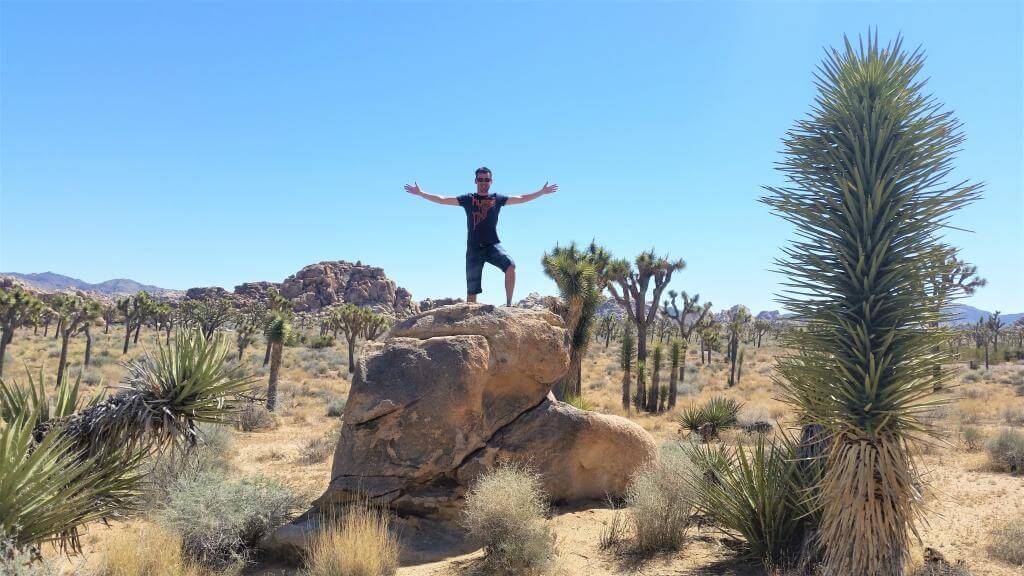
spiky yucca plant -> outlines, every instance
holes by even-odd
[[[140,465],[148,455],[168,445],[194,442],[199,422],[229,422],[238,405],[235,396],[250,391],[253,381],[236,366],[228,365],[229,348],[218,334],[207,340],[198,332],[179,334],[171,348],[160,346],[156,355],[147,353],[139,359],[126,362],[127,373],[118,392],[108,398],[85,401],[79,397],[78,382],[62,381],[53,404],[46,396],[43,381],[30,378],[27,388],[0,378],[0,539],[11,539],[17,548],[30,548],[42,542],[55,541],[72,550],[79,550],[78,530],[82,523],[127,512],[136,507],[142,477]]]
[[[789,184],[767,188],[770,194],[762,200],[797,228],[798,238],[776,263],[789,280],[781,302],[808,324],[806,330],[787,332],[785,344],[796,353],[777,359],[777,377],[787,400],[798,408],[807,422],[823,426],[830,438],[827,464],[817,487],[821,518],[818,537],[823,547],[823,573],[830,575],[902,575],[910,535],[918,515],[919,488],[909,444],[935,432],[921,416],[941,401],[933,395],[933,367],[948,361],[947,332],[938,325],[954,291],[936,289],[934,278],[943,276],[934,255],[951,249],[940,242],[939,232],[954,210],[977,198],[979,186],[945,182],[956,149],[963,140],[958,122],[931,97],[922,93],[924,82],[917,78],[925,60],[922,51],[905,52],[900,40],[881,47],[875,34],[856,47],[846,40],[844,50],[829,50],[816,78],[818,93],[811,114],[787,133],[783,169]]]

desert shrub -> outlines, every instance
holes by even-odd
[[[161,523],[181,534],[183,551],[187,557],[208,566],[219,567],[235,562],[245,562],[258,540],[287,519],[288,515],[300,504],[299,500],[287,486],[276,480],[262,477],[232,479],[217,471],[210,471],[177,481],[166,508],[157,515]]]
[[[97,369],[84,369],[82,372],[82,383],[90,386],[97,386],[102,383],[103,379],[102,375]]]
[[[756,443],[751,447],[691,443],[683,446],[692,462],[687,480],[696,497],[694,503],[698,511],[710,519],[712,523],[727,533],[741,535],[746,542],[749,555],[773,567],[785,566],[798,558],[809,527],[813,521],[806,500],[810,481],[802,476],[792,441],[772,442],[758,436]]]
[[[1012,407],[1008,407],[1003,410],[1002,415],[1003,420],[1007,425],[1014,426],[1024,426],[1024,408],[1017,406]]]
[[[554,561],[554,536],[544,520],[548,510],[547,496],[543,490],[540,478],[524,465],[503,461],[497,468],[482,475],[473,482],[467,493],[462,518],[463,524],[472,538],[484,547],[486,572],[510,574],[544,573],[550,569]]]
[[[965,383],[975,383],[984,380],[985,374],[982,372],[974,371],[977,367],[972,365],[971,369],[972,371],[965,374],[961,380]]]
[[[914,566],[908,573],[909,576],[972,576],[971,572],[961,563],[952,564],[945,562],[927,562]]]
[[[997,528],[991,532],[988,550],[993,557],[1016,566],[1024,566],[1024,520],[1016,519]]]
[[[239,430],[247,432],[272,429],[277,427],[277,422],[272,413],[267,410],[264,404],[254,401],[246,402],[236,417],[236,425]],[[278,397],[278,402],[281,403],[281,393]]]
[[[19,548],[13,540],[5,539],[0,533],[0,576],[58,576],[61,572],[54,563],[36,558],[34,554],[23,548]]]
[[[961,388],[960,393],[962,398],[976,400],[985,398],[989,396],[990,392],[987,390],[975,387],[970,387],[966,388]]]
[[[1008,428],[1004,428],[986,441],[985,446],[991,462],[995,468],[1015,474],[1024,473],[1024,433]]]
[[[312,349],[321,349],[333,347],[335,340],[332,336],[326,335],[324,336],[320,336],[310,339],[308,343],[308,347]]]
[[[631,480],[626,493],[626,501],[634,529],[636,551],[646,554],[661,550],[676,550],[682,545],[693,508],[694,494],[687,481],[691,464],[689,458],[678,445],[669,444],[662,447],[658,459],[644,464]]]
[[[727,429],[736,425],[738,421],[738,415],[744,404],[730,398],[715,396],[702,405],[692,404],[682,408],[678,417],[681,429],[693,432],[700,433],[703,439],[708,440],[715,438],[720,431]]]
[[[1017,387],[1024,386],[1024,370],[1009,370],[1000,377],[999,382],[1008,385]]]
[[[963,440],[964,447],[969,451],[975,451],[980,449],[985,443],[986,436],[982,430],[975,426],[966,425],[961,428],[961,433]]]
[[[182,544],[180,535],[155,525],[137,525],[138,529],[126,537],[118,537],[107,540],[101,552],[101,558],[94,576],[188,576],[197,572],[195,568],[182,557]]]
[[[340,433],[340,429],[334,430],[323,436],[308,441],[300,450],[299,462],[307,464],[312,464],[324,462],[332,453],[337,445]]]
[[[147,476],[148,501],[153,505],[160,505],[166,502],[175,486],[181,479],[192,477],[209,470],[226,470],[229,466],[228,454],[233,441],[232,431],[226,426],[204,423],[199,426],[196,444],[184,450],[167,450],[153,456],[148,467]]]
[[[611,520],[602,531],[599,540],[599,547],[603,550],[619,546],[625,537],[627,526],[627,522],[622,510],[617,508]]]
[[[361,502],[349,507],[340,521],[328,519],[305,553],[305,562],[309,576],[387,576],[395,573],[398,565],[398,544],[396,539],[389,531],[389,523],[387,513]]]
[[[343,415],[345,406],[347,401],[347,398],[343,396],[337,396],[330,399],[327,405],[327,411],[326,413],[328,417],[340,417]]]

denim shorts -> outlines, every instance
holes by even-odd
[[[514,262],[503,249],[500,244],[479,246],[468,245],[466,255],[467,294],[478,294],[482,292],[481,283],[482,270],[485,263],[490,263],[505,272],[510,267],[514,266]]]

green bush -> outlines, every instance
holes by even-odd
[[[308,347],[312,349],[321,349],[334,347],[335,341],[334,337],[327,335],[315,337],[309,340]]]
[[[229,467],[228,454],[233,442],[232,430],[226,426],[204,423],[200,425],[196,445],[183,450],[167,450],[153,456],[148,467],[146,479],[149,496],[146,500],[152,505],[162,505],[167,502],[176,484],[180,479],[197,475],[203,472],[214,470],[225,470]]]
[[[236,425],[239,430],[246,432],[274,429],[278,426],[273,414],[268,411],[263,403],[251,401],[245,403],[236,416]],[[283,405],[282,397],[285,395],[279,392],[278,397],[278,404]]]
[[[982,430],[976,426],[964,425],[961,429],[964,447],[969,451],[975,451],[980,449],[985,443],[986,436]]]
[[[158,520],[167,527],[181,534],[183,550],[187,556],[202,564],[213,567],[221,567],[236,562],[246,562],[256,543],[271,530],[286,521],[290,513],[300,505],[300,501],[290,488],[276,480],[262,477],[232,479],[218,471],[206,471],[190,477],[181,478],[175,485],[168,504],[158,515]]]
[[[681,409],[678,419],[682,430],[688,430],[692,433],[700,433],[704,441],[716,438],[720,431],[736,426],[738,419],[738,415],[744,404],[730,398],[715,396],[702,405],[691,404]]]

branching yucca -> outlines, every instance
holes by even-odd
[[[77,528],[85,523],[134,509],[140,489],[140,465],[147,456],[169,443],[194,442],[199,422],[227,422],[237,406],[232,397],[250,389],[252,380],[227,362],[228,347],[218,335],[207,340],[197,333],[181,333],[172,348],[160,346],[156,355],[147,354],[125,364],[128,371],[120,391],[105,400],[80,401],[77,383],[61,382],[54,404],[47,399],[42,381],[30,378],[27,389],[0,379],[0,537],[11,539],[20,549],[53,540],[72,550],[79,549]]]
[[[920,496],[908,443],[933,433],[921,415],[942,401],[933,395],[933,368],[948,361],[947,332],[938,326],[955,291],[935,284],[957,250],[940,243],[940,230],[953,211],[978,197],[978,186],[946,183],[954,152],[963,141],[957,121],[932,98],[922,93],[924,81],[917,79],[925,58],[921,52],[905,53],[900,40],[883,47],[870,33],[867,43],[829,51],[815,78],[818,92],[811,114],[787,134],[783,170],[790,184],[769,190],[764,202],[797,227],[797,239],[777,264],[788,280],[782,303],[806,322],[807,329],[788,332],[784,343],[797,353],[778,359],[778,376],[787,400],[798,408],[807,422],[822,425],[831,439],[824,474],[818,486],[825,575],[901,575]],[[945,371],[936,378],[949,379]]]

